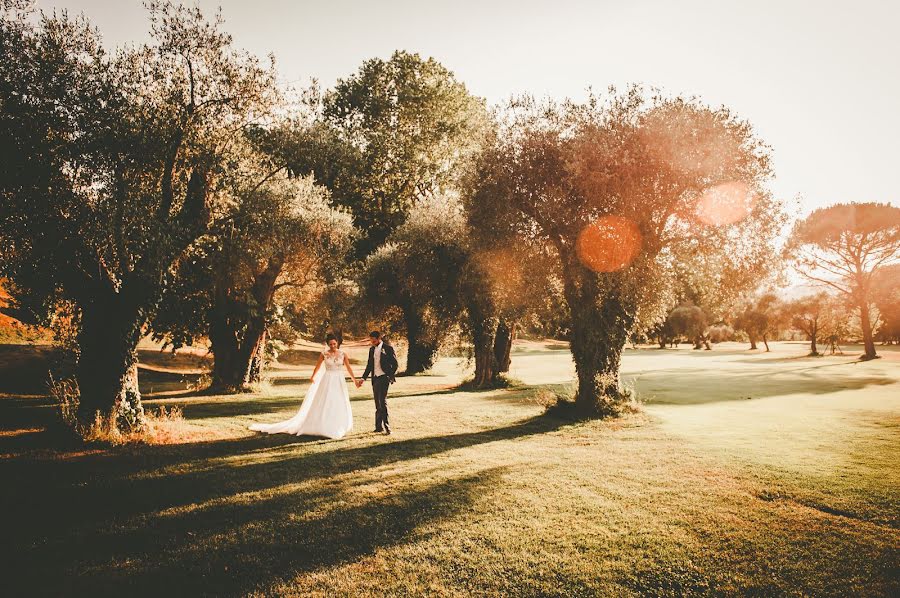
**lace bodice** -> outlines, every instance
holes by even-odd
[[[323,351],[325,370],[330,372],[335,371],[341,371],[344,363],[344,351],[338,350],[336,354],[332,356],[330,351]]]

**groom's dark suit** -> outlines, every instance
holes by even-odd
[[[372,385],[376,410],[375,430],[390,432],[386,399],[390,383],[395,382],[395,377],[398,367],[396,354],[392,346],[382,341],[379,363],[383,375],[376,375],[375,368],[375,354],[377,346],[370,347],[367,365],[362,377],[363,381],[372,373]]]

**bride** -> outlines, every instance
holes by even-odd
[[[348,358],[344,352],[340,350],[340,343],[335,335],[329,334],[326,338],[328,349],[320,354],[311,378],[311,385],[299,410],[291,419],[271,424],[253,424],[249,429],[270,434],[281,433],[316,436],[334,439],[341,438],[352,429],[352,414],[347,385],[342,371],[345,367],[355,385],[360,385],[354,375]]]

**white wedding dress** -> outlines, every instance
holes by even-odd
[[[337,439],[351,431],[353,419],[348,389],[344,374],[344,353],[340,350],[333,358],[326,350],[323,354],[323,365],[315,377],[298,412],[291,419],[271,424],[252,424],[251,430],[272,434],[281,433],[316,436]]]

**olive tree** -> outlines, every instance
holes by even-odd
[[[900,264],[893,264],[879,269],[873,280],[873,302],[880,313],[881,325],[877,332],[883,343],[890,344],[900,341]]]
[[[414,53],[397,51],[387,60],[376,58],[365,61],[356,73],[342,79],[321,98],[322,125],[313,137],[303,136],[302,141],[325,144],[334,151],[337,166],[329,169],[333,201],[353,213],[355,226],[361,231],[357,255],[363,258],[385,242],[391,232],[402,224],[415,203],[441,194],[458,176],[458,168],[478,147],[487,121],[483,100],[473,96],[451,71],[432,58],[423,58]],[[292,162],[301,168],[305,162],[301,156]]]
[[[110,414],[116,405],[129,404],[131,413],[140,413],[140,397],[137,386],[136,345],[160,297],[168,269],[229,202],[228,163],[242,148],[242,129],[269,113],[278,99],[272,66],[232,47],[232,38],[221,30],[221,20],[208,21],[198,10],[159,2],[149,2],[152,43],[105,52],[98,32],[82,17],[69,17],[65,12],[35,19],[5,10],[0,21],[0,203],[0,274],[13,282],[15,307],[32,312],[38,320],[46,321],[59,301],[70,301],[77,307],[79,360],[75,374],[80,392],[79,420],[89,422],[97,413]]]
[[[237,202],[217,226],[195,244],[181,261],[153,324],[156,337],[167,339],[175,349],[201,336],[208,338],[214,358],[211,392],[238,392],[249,390],[260,378],[268,329],[282,308],[302,309],[312,302],[320,301],[328,285],[339,281],[354,236],[349,216],[328,206],[324,188],[315,185],[310,178],[290,179],[281,173],[250,185],[245,181],[234,192]]]
[[[466,282],[462,287],[463,301],[467,307],[466,327],[472,338],[475,365],[474,386],[483,387],[496,383],[499,376],[510,370],[512,344],[519,326],[533,319],[542,319],[565,304],[557,264],[550,245],[543,237],[531,235],[529,231],[530,223],[502,202],[503,182],[494,162],[482,159],[473,161],[462,180],[462,199],[465,212],[469,255]]]
[[[436,360],[441,344],[447,334],[458,322],[464,307],[461,301],[461,286],[465,281],[468,253],[463,220],[457,202],[441,197],[421,204],[412,210],[411,216],[392,236],[392,241],[382,246],[367,259],[362,284],[363,296],[371,309],[384,313],[396,308],[396,330],[405,334],[407,341],[406,374],[416,374],[430,369]]]
[[[780,324],[781,306],[777,296],[772,293],[765,293],[760,296],[751,298],[745,302],[733,319],[734,328],[747,334],[751,350],[758,350],[757,341],[762,340],[767,352],[771,351],[767,341],[772,335],[777,333]]]
[[[668,316],[665,323],[668,330],[675,337],[685,337],[692,343],[695,349],[701,349],[705,346],[707,350],[711,349],[706,333],[708,326],[707,316],[703,309],[695,305],[688,303],[676,307]]]
[[[791,325],[805,334],[810,342],[810,356],[819,356],[818,343],[825,318],[825,312],[829,298],[827,293],[822,292],[805,296],[786,302],[784,306],[785,314]]]
[[[416,204],[439,199],[453,189],[464,167],[480,146],[487,124],[484,101],[471,95],[453,73],[434,59],[398,50],[388,60],[376,58],[365,61],[355,73],[338,81],[334,88],[323,93],[313,88],[304,97],[308,115],[262,136],[268,152],[281,158],[292,175],[311,175],[329,189],[332,204],[348,210],[359,233],[353,258],[363,261],[379,250],[406,221]],[[409,306],[416,311],[404,316],[412,370],[428,369],[437,351],[437,341],[428,308],[414,308],[418,303],[407,298],[392,305],[399,310]],[[389,266],[382,259],[396,249],[387,248],[369,264],[368,271]]]
[[[613,93],[604,99],[594,97],[584,104],[535,103],[527,98],[511,103],[497,140],[482,156],[483,164],[494,164],[495,200],[528,222],[530,234],[541,237],[556,250],[571,323],[571,349],[578,377],[576,405],[584,416],[601,417],[620,413],[626,401],[618,383],[621,353],[630,332],[639,324],[649,324],[664,318],[671,287],[673,264],[688,245],[695,252],[730,253],[736,262],[752,267],[771,260],[771,242],[782,222],[780,207],[762,188],[770,173],[767,149],[754,135],[751,126],[724,109],[712,109],[691,99],[651,97],[634,87],[623,94]],[[717,243],[706,243],[707,232],[719,229]]]

